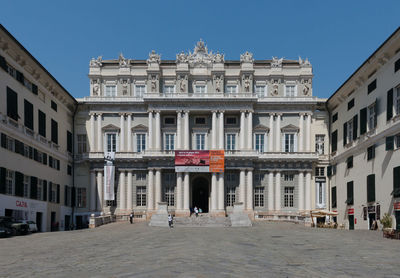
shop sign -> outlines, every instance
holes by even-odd
[[[375,206],[368,206],[368,213],[375,213]]]
[[[317,182],[326,182],[326,178],[324,177],[316,177],[315,180]]]
[[[354,208],[350,208],[349,207],[348,212],[349,215],[353,215],[354,213]]]
[[[394,210],[400,210],[400,202],[395,202],[394,205]]]
[[[16,200],[16,205],[17,207],[21,207],[28,208],[27,202],[23,201]]]

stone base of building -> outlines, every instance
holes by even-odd
[[[188,210],[176,210],[175,213],[175,217],[190,217],[190,211]]]
[[[216,211],[211,211],[210,214],[210,216],[215,217],[226,217],[226,211],[224,210],[214,210]]]

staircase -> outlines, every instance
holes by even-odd
[[[179,227],[229,227],[231,226],[231,222],[229,218],[227,217],[213,217],[207,214],[200,214],[197,218],[194,214],[190,217],[175,217],[174,220],[174,226]]]

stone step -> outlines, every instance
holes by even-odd
[[[198,217],[194,216],[188,217],[178,217],[174,218],[174,225],[178,226],[195,227],[227,227],[231,226],[230,219],[227,217],[213,217],[206,215],[199,215]]]

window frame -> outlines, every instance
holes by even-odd
[[[195,140],[196,150],[205,150],[206,148],[206,133],[195,133]],[[200,138],[200,143],[199,141]]]
[[[320,155],[324,155],[325,153],[324,149],[325,145],[325,135],[323,134],[315,134],[315,151]],[[319,139],[322,138],[322,140]]]
[[[265,133],[260,132],[256,132],[255,134],[254,132],[254,150],[258,152],[262,153],[266,152],[265,147],[266,136]],[[259,142],[257,146],[257,138],[257,137],[261,137],[258,141]]]
[[[135,84],[134,89],[134,96],[137,97],[143,97],[144,95],[145,93],[146,95],[146,85],[144,84]],[[142,93],[140,89],[138,92],[138,88],[143,88],[143,92]]]
[[[142,132],[140,132],[135,134],[136,142],[136,152],[141,153],[145,151],[146,151],[146,146],[147,134]],[[140,138],[143,137],[145,138]]]
[[[226,85],[225,88],[225,93],[229,95],[239,94],[238,93],[238,85]],[[233,89],[235,90],[232,90]]]
[[[139,207],[146,207],[147,205],[147,188],[148,187],[140,185],[142,186],[136,186],[136,206]]]
[[[255,85],[254,91],[257,97],[262,98],[267,96],[267,85]],[[263,88],[262,92],[257,89],[259,88]]]
[[[285,186],[284,189],[284,195],[283,193],[284,200],[283,204],[285,208],[294,208],[294,191],[295,187],[293,186]]]
[[[297,97],[297,85],[295,84],[285,84],[285,88],[284,95],[286,97]],[[291,89],[288,95],[288,89],[293,87],[293,92]]]
[[[225,135],[225,149],[231,151],[236,150],[236,139],[237,135],[238,134],[234,133],[227,132]]]
[[[282,152],[288,153],[297,152],[297,132],[283,132],[283,136],[284,138],[283,143],[284,143]],[[290,139],[291,135],[294,138]]]
[[[175,142],[176,134],[172,132],[165,132],[164,135],[164,150],[167,151],[171,151],[175,150]],[[172,141],[171,139],[172,137]]]
[[[117,91],[117,85],[107,84],[106,83],[104,90],[104,96],[107,97],[116,97],[118,96]],[[113,90],[110,89],[113,88]],[[109,89],[111,90],[108,90]]]
[[[117,152],[119,151],[118,140],[118,132],[114,131],[108,131],[104,133],[105,139],[105,151],[108,152]],[[113,150],[113,142],[111,142],[110,149],[109,148],[109,135],[114,135],[115,137],[115,150]]]

